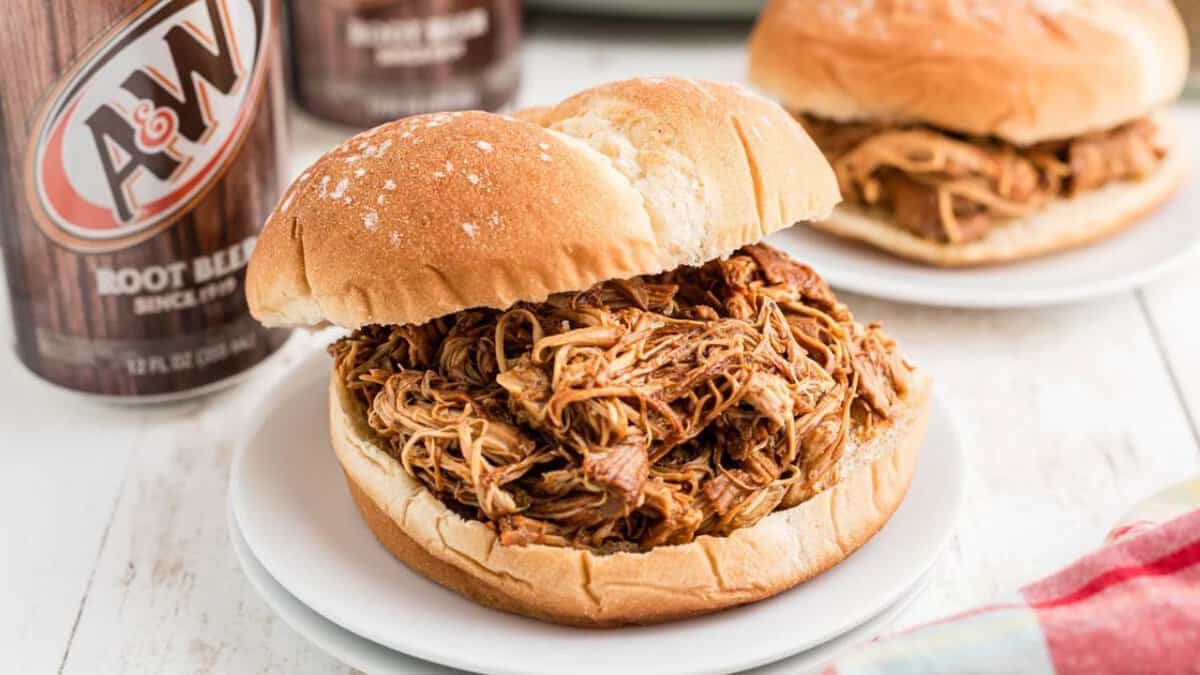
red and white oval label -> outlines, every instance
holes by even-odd
[[[272,37],[272,0],[158,0],[144,3],[89,50],[53,94],[37,123],[25,169],[28,198],[42,230],[60,244],[79,251],[112,251],[138,243],[170,226],[210,189],[239,149],[255,117],[269,64],[268,48]]]

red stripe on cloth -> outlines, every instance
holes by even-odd
[[[1200,562],[1200,541],[1196,541],[1182,549],[1146,564],[1132,565],[1111,569],[1096,577],[1075,592],[1056,598],[1030,603],[1034,609],[1046,609],[1084,601],[1116,584],[1140,577],[1170,575]]]
[[[1049,602],[1079,591],[1110,570],[1123,567],[1143,565],[1151,561],[1168,556],[1200,540],[1200,510],[1196,510],[1154,528],[1129,534],[1078,560],[1069,566],[1050,576],[1027,586],[1021,590],[1022,597],[1032,605]]]
[[[1200,510],[1148,531],[1132,534],[1084,558],[1060,572],[1023,590],[1040,624],[1057,675],[1114,675],[1130,673],[1200,673]]]
[[[1136,578],[1110,587],[1084,601],[1035,610],[1050,659],[1057,675],[1103,675],[1200,673],[1200,565],[1194,565],[1170,575]]]

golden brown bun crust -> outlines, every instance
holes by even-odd
[[[994,135],[1019,144],[1072,136],[1109,127],[1145,115],[1179,95],[1188,71],[1187,35],[1173,3],[1163,0],[923,0],[911,2],[892,0],[771,0],[761,15],[749,43],[750,79],[780,99],[788,108],[838,120],[873,119],[902,122],[915,121],[977,135]]]
[[[978,266],[1016,261],[1083,246],[1119,233],[1165,203],[1178,189],[1187,173],[1186,161],[1179,150],[1171,153],[1153,176],[1141,182],[1118,182],[1071,199],[1058,199],[1028,217],[1000,224],[984,238],[963,244],[941,243],[918,237],[890,223],[886,213],[866,211],[856,206],[840,205],[828,219],[814,223],[812,227],[844,237],[858,240],[903,258],[944,267]]]
[[[350,492],[368,526],[388,551],[415,571],[484,605],[552,622],[583,626],[608,626],[666,621],[701,614],[770,597],[805,581],[839,563],[869,540],[896,511],[910,484],[929,409],[929,383],[922,378],[910,394],[904,415],[877,432],[867,443],[852,443],[839,466],[840,482],[805,502],[724,537],[703,536],[686,545],[657,547],[646,553],[598,555],[583,550],[535,545],[520,547],[501,546],[494,531],[478,521],[466,521],[448,509],[377,445],[338,378],[332,378],[330,396],[332,442],[347,479]]]
[[[344,326],[418,323],[470,307],[505,308],[521,300],[538,301],[555,292],[581,290],[601,281],[663,271],[716,258],[796,222],[826,216],[840,197],[831,168],[797,122],[775,104],[736,86],[677,79],[621,81],[585,91],[553,107],[530,110],[521,119],[479,112],[414,116],[360,134],[321,158],[290,187],[265,226],[248,270],[247,294],[252,314],[267,325],[315,325],[328,322]]]

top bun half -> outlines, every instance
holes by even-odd
[[[519,301],[539,301],[556,292],[581,290],[604,280],[650,274],[717,258],[796,222],[826,217],[840,197],[832,169],[801,127],[782,108],[737,86],[670,78],[622,81],[587,90],[553,106],[510,117],[480,112],[421,115],[386,124],[354,137],[321,158],[291,185],[264,227],[248,269],[246,290],[252,314],[266,325],[319,325],[414,324],[473,307],[506,308]]]
[[[1184,85],[1188,67],[1187,36],[1179,14],[1170,0],[772,0],[762,13],[750,41],[750,79],[780,99],[790,109],[842,121],[867,119],[894,122],[920,122],[969,134],[999,137],[1021,145],[1104,129],[1144,115],[1176,97]]]

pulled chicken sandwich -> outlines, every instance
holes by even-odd
[[[917,3],[853,0],[772,0],[762,14],[750,42],[750,78],[779,97],[798,118],[834,166],[845,203],[816,226],[921,262],[952,266],[1004,262],[1072,247],[1115,233],[1164,201],[1181,184],[1182,160],[1158,112],[1181,92],[1187,70],[1187,44],[1181,20],[1172,4],[1148,0],[1044,3],[1033,0],[926,0]]]
[[[360,134],[322,157],[287,190],[262,232],[247,272],[247,296],[253,315],[268,325],[341,326],[350,332],[333,344],[329,407],[332,444],[361,517],[383,546],[412,569],[482,604],[550,621],[593,627],[664,621],[758,600],[800,584],[850,556],[887,522],[909,489],[929,407],[929,383],[878,326],[859,324],[814,271],[759,240],[794,223],[827,216],[839,198],[836,176],[817,147],[787,111],[737,86],[672,78],[615,82],[513,117],[473,112],[413,116]]]

